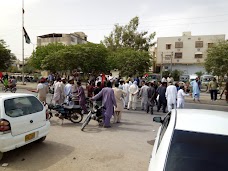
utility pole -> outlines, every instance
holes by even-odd
[[[22,0],[22,83],[24,86],[24,0]]]
[[[171,54],[171,61],[170,68],[172,74],[172,63],[173,55],[173,51]]]
[[[161,52],[161,59],[162,57],[161,62],[161,66],[160,70],[161,80],[162,78],[163,66],[163,52]]]

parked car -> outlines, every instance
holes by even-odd
[[[179,79],[180,82],[184,82],[185,83],[189,81],[190,77],[189,75],[181,75]]]
[[[13,94],[4,93],[0,93],[0,151],[0,160],[3,156],[3,153],[25,145],[35,141],[41,142],[44,141],[49,131],[50,125],[49,119],[49,115],[47,110],[44,106],[34,95],[28,94],[21,94],[17,93]]]
[[[185,109],[176,109],[178,110],[173,110],[169,113],[163,119],[160,117],[154,117],[153,120],[162,124],[159,129],[155,141],[150,161],[149,167],[149,171],[216,171],[228,171],[228,156],[227,158],[228,150],[228,112],[216,111],[209,110]]]

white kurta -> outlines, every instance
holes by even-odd
[[[172,110],[172,106],[173,104],[175,109],[176,105],[177,95],[177,90],[176,86],[172,85],[169,85],[166,90],[166,95],[165,93],[167,101],[168,111],[171,111]]]
[[[59,102],[61,99],[62,93],[62,89],[61,84],[63,83],[59,82],[56,82],[54,85],[54,94],[53,99],[55,102]]]
[[[129,100],[129,89],[130,85],[127,83],[126,82],[123,86],[123,90],[126,94],[125,98],[124,96],[125,104],[127,104]]]
[[[138,86],[136,84],[132,84],[129,88],[129,101],[133,102],[137,102],[137,100]]]
[[[180,89],[177,94],[177,108],[184,108],[185,99],[184,98],[185,96],[189,96],[189,94],[187,94],[181,89]]]
[[[146,104],[148,101],[148,88],[150,88],[146,85],[143,85],[141,88],[139,96],[141,97],[141,102],[142,104]]]
[[[120,111],[120,113],[123,109],[123,105],[122,100],[123,95],[125,95],[125,92],[124,91],[120,89],[115,87],[116,88],[113,88],[116,101],[117,105],[117,108],[116,106],[115,111]]]
[[[69,102],[69,97],[72,97],[72,85],[68,83],[68,85],[67,83],[64,89],[64,93],[66,98],[65,97],[65,101],[68,105],[70,101]]]

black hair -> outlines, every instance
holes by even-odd
[[[107,83],[107,87],[110,87],[111,89],[112,85],[112,84],[109,80]]]
[[[78,81],[77,84],[79,86],[81,86],[81,82]]]
[[[180,89],[184,89],[184,88],[183,84],[181,87],[180,85]]]
[[[101,82],[97,82],[97,87],[100,87],[101,86]]]
[[[115,83],[115,87],[119,87],[119,84],[117,83]]]

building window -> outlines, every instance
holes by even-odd
[[[182,58],[182,52],[176,52],[175,54],[175,58],[179,58],[178,59]]]
[[[208,48],[212,48],[214,44],[215,43],[208,43]]]
[[[175,42],[175,48],[183,48],[183,42]]]
[[[196,41],[195,44],[195,48],[203,48],[203,41]]]
[[[171,55],[165,55],[165,60],[170,60],[171,59]]]
[[[195,58],[198,59],[203,57],[203,54],[195,54]]]
[[[171,44],[166,44],[166,50],[171,49]]]

